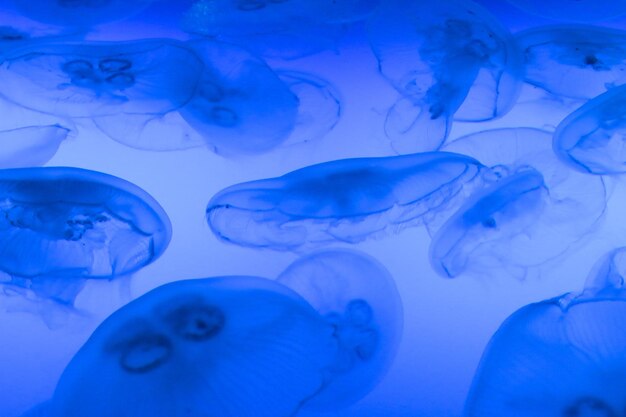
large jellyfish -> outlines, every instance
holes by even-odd
[[[103,322],[74,357],[61,376],[49,406],[49,417],[183,417],[225,416],[238,417],[292,417],[303,403],[323,388],[329,375],[326,369],[337,351],[332,328],[306,301],[287,288],[266,279],[251,277],[219,277],[206,279],[176,281],[153,290],[120,309]]]
[[[236,184],[221,191],[211,199],[206,210],[206,218],[213,233],[221,240],[243,246],[281,250],[297,250],[339,241],[354,243],[388,230],[395,230],[421,223],[423,219],[444,206],[458,194],[465,184],[477,177],[481,165],[476,160],[462,155],[440,152],[390,157],[345,159],[310,166],[288,173],[281,177]]]
[[[624,136],[626,132],[626,84],[611,89],[605,93],[589,101],[569,115],[558,125],[553,137],[553,149],[560,160],[576,170],[587,173],[600,175],[621,174],[626,173],[626,149],[624,145]]]
[[[400,93],[401,97],[389,111],[385,124],[386,132],[396,152],[403,153],[438,149],[447,137],[453,120],[479,122],[503,116],[516,102],[523,76],[523,59],[509,31],[486,11],[472,2],[459,0],[436,2],[425,0],[393,0],[385,2],[370,21],[370,42],[379,63],[380,71]]]
[[[19,48],[7,53],[4,61],[0,67],[0,81],[3,86],[1,94],[14,103],[33,110],[61,116],[95,118],[108,115],[133,114],[162,114],[184,105],[195,94],[203,67],[202,61],[181,42],[162,39],[123,42],[53,43],[34,43],[31,47]]]
[[[583,22],[591,22],[604,20],[619,16],[626,13],[626,0],[615,0],[599,3],[594,0],[552,0],[548,1],[536,0],[505,0],[509,3],[529,13],[557,20],[563,20]]]
[[[626,31],[587,25],[556,25],[537,27],[515,34],[520,48],[524,53],[526,70],[525,81],[557,96],[579,99],[590,99],[606,91],[607,89],[626,82]]]
[[[77,27],[86,27],[117,20],[123,19],[139,12],[156,0],[13,0],[17,8],[24,16],[41,22],[64,26]]]
[[[445,150],[466,154],[479,160],[487,167],[482,172],[482,184],[475,187],[467,199],[454,209],[454,213],[441,216],[428,226],[435,231],[430,248],[430,259],[435,271],[445,277],[455,277],[467,270],[486,269],[503,266],[515,274],[523,274],[528,267],[537,266],[564,253],[569,247],[591,232],[603,216],[606,202],[605,188],[601,178],[578,173],[559,163],[552,152],[549,132],[528,128],[509,128],[483,131],[456,140],[445,146]]]
[[[289,287],[301,295],[332,324],[339,348],[337,356],[331,365],[332,376],[329,383],[314,397],[305,404],[307,408],[322,410],[336,409],[352,404],[367,394],[382,379],[395,356],[402,332],[403,317],[401,300],[392,277],[384,267],[366,254],[345,250],[326,250],[300,258],[279,275],[277,281]]]
[[[21,168],[0,170],[0,284],[18,291],[30,290],[39,297],[70,306],[87,279],[109,279],[133,273],[158,258],[168,245],[171,235],[169,219],[159,204],[142,189],[124,180],[103,173],[68,167],[51,167],[47,168]]]
[[[61,143],[68,137],[70,130],[60,125],[45,125],[41,126],[30,126],[6,130],[0,130],[0,168],[16,168],[38,166],[42,165],[49,161],[56,153]]]

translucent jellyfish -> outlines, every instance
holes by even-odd
[[[625,82],[626,60],[626,31],[586,25],[557,25],[532,28],[515,35],[520,48],[524,53],[526,68],[525,81],[557,96],[581,99],[590,99],[606,91],[607,89]]]
[[[626,296],[626,247],[619,247],[609,252],[598,260],[587,277],[585,288],[586,294],[591,294],[594,296],[610,297],[615,296],[622,297]]]
[[[30,47],[17,49],[8,54],[0,67],[0,80],[3,86],[2,93],[10,101],[30,109],[61,116],[96,118],[100,116],[127,114],[162,114],[185,104],[195,94],[203,67],[199,58],[181,42],[159,39],[122,42],[60,43],[35,43]]]
[[[611,89],[605,93],[589,101],[569,115],[558,125],[553,137],[553,149],[560,160],[576,170],[587,173],[602,175],[622,174],[626,172],[626,148],[624,144],[624,136],[626,132],[626,84]]]
[[[585,416],[620,417],[626,414],[626,298],[577,297],[568,295],[523,307],[506,320],[491,339],[478,368],[466,404],[465,417],[501,417],[505,416],[526,417],[581,417]]]
[[[388,271],[380,264],[366,254],[344,250],[329,250],[315,253],[301,258],[292,264],[277,278],[278,282],[289,287],[301,295],[334,326],[334,336],[338,341],[338,354],[331,366],[332,376],[329,383],[314,397],[306,403],[306,407],[321,410],[338,409],[356,402],[374,388],[384,375],[394,358],[401,338],[403,322],[402,303],[394,282]]]
[[[142,189],[122,179],[98,172],[66,167],[22,168],[0,170],[0,284],[22,292],[28,290],[41,298],[70,306],[87,279],[111,279],[133,273],[158,258],[168,245],[171,235],[169,219],[159,204]]]
[[[380,71],[402,95],[389,111],[385,124],[385,130],[395,150],[400,153],[438,149],[447,137],[453,120],[478,122],[490,120],[504,115],[516,102],[523,76],[523,59],[509,31],[486,11],[474,3],[457,0],[434,2],[426,0],[394,0],[384,2],[370,22],[370,42],[379,64]]]
[[[608,2],[599,3],[593,0],[552,0],[548,2],[539,0],[505,0],[509,3],[529,13],[557,20],[562,20],[584,22],[591,22],[604,20],[623,15],[626,11],[626,1],[622,0],[615,0]]]
[[[135,300],[114,313],[101,324],[70,362],[60,378],[50,405],[50,417],[104,417],[243,416],[278,417],[293,416],[303,403],[323,387],[327,377],[326,366],[338,351],[332,337],[333,328],[305,301],[287,288],[266,279],[250,277],[219,277],[206,279],[177,281],[157,288]]]
[[[606,201],[603,179],[576,172],[559,163],[551,149],[549,132],[528,128],[509,128],[484,131],[463,137],[448,144],[444,150],[466,154],[479,160],[486,166],[482,173],[482,184],[476,186],[466,200],[454,208],[454,213],[442,216],[428,226],[434,233],[430,248],[430,259],[435,271],[444,277],[456,277],[469,269],[483,273],[494,267],[506,267],[514,274],[523,274],[528,267],[537,266],[562,254],[573,244],[589,234],[603,217]]]
[[[0,168],[16,168],[38,166],[44,165],[47,162],[55,155],[61,143],[68,137],[70,130],[60,125],[48,125],[46,126],[32,126],[0,131]]]
[[[12,0],[20,13],[31,19],[50,24],[75,27],[86,27],[117,20],[123,19],[139,12],[156,0]]]
[[[243,246],[279,250],[298,250],[339,241],[353,243],[359,242],[371,236],[421,223],[423,218],[440,209],[456,196],[465,184],[477,177],[481,165],[476,160],[462,155],[437,152],[393,157],[344,159],[310,166],[286,174],[280,177],[237,184],[222,190],[211,199],[206,210],[207,221],[213,233],[221,240]]]

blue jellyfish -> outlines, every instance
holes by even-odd
[[[624,145],[624,135],[626,131],[626,84],[611,89],[586,103],[566,117],[557,127],[553,137],[553,149],[560,160],[576,170],[586,173],[600,175],[626,174],[626,149]]]
[[[359,252],[344,250],[327,250],[308,255],[297,260],[278,276],[277,281],[292,289],[303,297],[332,324],[339,348],[337,355],[330,368],[332,375],[329,383],[317,394],[306,403],[307,408],[321,410],[334,410],[353,404],[372,390],[385,374],[394,358],[401,338],[403,322],[402,303],[394,282],[388,271],[371,257]]]
[[[520,9],[532,14],[557,20],[561,20],[583,22],[592,22],[605,20],[622,15],[626,13],[626,0],[615,0],[608,2],[599,3],[593,0],[552,0],[548,1],[534,0],[505,0],[509,3]]]
[[[62,142],[68,137],[70,130],[60,125],[45,125],[43,126],[30,126],[0,131],[0,168],[17,168],[37,166],[43,165],[47,162],[54,156]]]
[[[615,296],[620,297],[626,295],[626,247],[620,247],[610,251],[598,260],[588,275],[585,287],[585,293],[597,297],[611,297]]]
[[[215,278],[177,281],[154,289],[115,312],[100,325],[71,361],[60,378],[49,407],[49,417],[112,417],[235,416],[282,417],[293,416],[303,403],[324,387],[328,377],[327,366],[338,351],[333,336],[333,328],[307,302],[287,288],[270,280],[253,277],[219,277]]]
[[[587,25],[554,25],[533,28],[516,34],[516,40],[524,54],[526,70],[525,81],[548,92],[557,96],[579,99],[590,99],[606,91],[607,89],[626,82],[626,31]]]
[[[526,306],[516,312],[505,321],[492,338],[481,360],[466,402],[465,417],[581,417],[585,416],[620,417],[626,414],[626,317],[626,299],[623,294],[612,298],[566,295]]]
[[[86,279],[111,279],[133,273],[158,258],[165,251],[171,236],[171,227],[168,217],[159,204],[142,189],[122,179],[98,172],[66,167],[22,168],[0,170],[0,259],[1,283],[6,287],[23,292],[28,290],[43,299],[48,299],[70,307]]]
[[[37,21],[56,25],[74,27],[87,27],[126,18],[141,11],[156,0],[13,0],[17,8],[24,16]]]
[[[550,147],[550,132],[528,128],[508,128],[483,131],[460,138],[445,146],[444,150],[466,154],[479,160],[486,167],[465,200],[458,199],[459,203],[428,224],[433,236],[430,248],[430,260],[435,271],[444,277],[455,277],[469,270],[484,273],[494,267],[507,267],[511,273],[522,274],[530,267],[537,266],[562,254],[574,243],[591,233],[603,216],[607,199],[602,178],[582,174],[569,169],[556,159]]]
[[[440,152],[391,157],[346,159],[317,164],[288,173],[281,177],[236,184],[221,191],[211,199],[206,210],[206,218],[213,233],[221,240],[243,246],[279,250],[298,250],[339,241],[355,243],[388,230],[395,230],[421,223],[423,218],[442,208],[459,193],[465,184],[477,177],[481,166],[476,160],[462,155]]]
[[[122,42],[56,43],[33,43],[31,47],[19,48],[8,53],[0,68],[0,80],[3,86],[2,94],[9,100],[29,109],[60,116],[95,118],[108,115],[133,114],[151,115],[162,114],[185,104],[196,91],[203,67],[202,61],[180,41],[160,39]]]
[[[439,148],[447,137],[453,120],[478,122],[490,120],[504,115],[516,102],[523,76],[523,59],[509,31],[486,11],[472,2],[459,0],[436,2],[425,0],[392,0],[384,3],[369,23],[370,42],[379,64],[380,71],[402,96],[390,109],[385,122],[385,130],[395,150],[400,153],[434,150]]]

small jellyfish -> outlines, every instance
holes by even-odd
[[[21,106],[45,113],[61,116],[92,118],[109,115],[137,114],[154,116],[165,113],[183,105],[195,94],[203,66],[199,58],[181,42],[161,39],[122,42],[56,43],[35,43],[30,47],[16,49],[7,54],[4,61],[0,66],[0,80],[3,86],[2,93],[7,99]]]
[[[68,137],[70,130],[60,125],[49,125],[45,126],[32,126],[0,131],[0,168],[16,168],[40,166],[45,164],[54,156],[62,142]]]
[[[453,120],[476,122],[491,120],[507,113],[517,100],[523,76],[523,59],[511,35],[506,28],[487,12],[474,3],[458,0],[439,2],[424,0],[392,0],[383,4],[369,22],[370,42],[379,64],[380,72],[402,96],[389,111],[385,124],[385,130],[395,150],[400,153],[434,150],[439,148],[447,137]]]
[[[165,251],[171,236],[171,227],[168,217],[159,204],[142,189],[124,180],[103,173],[68,167],[50,167],[46,168],[21,168],[0,170],[0,270],[3,274],[0,284],[15,290],[29,290],[39,297],[70,307],[86,279],[111,279],[133,273],[158,258]]]
[[[233,416],[284,417],[293,416],[305,401],[317,393],[327,381],[327,365],[338,351],[332,337],[333,329],[307,302],[287,288],[270,280],[253,277],[218,277],[214,278],[178,281],[161,286],[138,298],[114,313],[101,324],[70,362],[60,378],[49,407],[51,417],[116,417]]]
[[[548,1],[536,0],[505,0],[510,4],[528,13],[556,20],[561,20],[583,22],[592,22],[605,20],[622,15],[626,13],[626,0],[615,0],[599,3],[594,0],[552,0]]]
[[[401,338],[403,322],[402,303],[393,279],[383,266],[365,254],[346,250],[327,250],[308,255],[297,260],[278,276],[278,282],[292,289],[303,297],[332,324],[339,348],[336,357],[330,366],[331,380],[322,390],[306,403],[305,408],[321,410],[334,410],[348,406],[362,398],[375,387],[385,374],[394,358]]]
[[[603,175],[612,175],[626,173],[626,148],[624,144],[624,139],[626,132],[626,84],[611,89],[586,103],[566,117],[558,126],[553,136],[553,149],[560,160],[578,171],[590,174]]]
[[[567,294],[561,297],[529,305],[517,311],[504,322],[492,338],[482,358],[467,398],[464,416],[469,417],[621,417],[626,413],[626,301],[625,297],[609,299],[589,297],[578,297]]]
[[[590,99],[617,85],[622,84],[626,81],[626,31],[587,25],[554,25],[533,28],[516,34],[516,39],[524,55],[526,69],[525,78],[526,82],[557,96],[578,99]]]
[[[591,294],[597,297],[602,296],[626,296],[626,247],[619,247],[604,255],[594,266],[588,276],[585,286],[586,293]]]
[[[63,26],[76,27],[88,27],[99,24],[124,19],[141,11],[156,0],[12,0],[20,13],[29,18],[40,22]]]
[[[462,155],[442,152],[428,153],[390,157],[345,159],[318,164],[290,172],[280,177],[237,184],[222,190],[211,199],[206,210],[207,221],[213,233],[221,240],[243,246],[279,250],[299,250],[339,241],[355,243],[389,230],[396,230],[422,223],[423,218],[442,208],[457,196],[464,185],[477,177],[481,166],[476,160]]]
[[[443,147],[447,151],[462,153],[477,159],[486,167],[482,172],[482,183],[477,181],[468,198],[428,225],[434,236],[430,246],[430,260],[435,271],[444,277],[455,277],[467,271],[482,267],[481,272],[495,266],[503,266],[522,273],[529,267],[537,266],[562,254],[573,244],[589,234],[603,217],[606,201],[605,187],[601,178],[577,173],[557,161],[550,147],[550,132],[528,128],[507,128],[482,131],[456,140]]]

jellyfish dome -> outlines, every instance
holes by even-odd
[[[626,247],[620,247],[610,251],[598,260],[588,275],[585,285],[585,293],[598,297],[622,297],[626,296]]]
[[[206,210],[207,221],[213,233],[221,240],[242,246],[280,250],[299,250],[331,243],[337,241],[355,243],[388,230],[395,230],[422,223],[423,219],[447,204],[455,198],[466,182],[471,182],[478,174],[481,165],[475,159],[457,154],[441,152],[391,157],[344,159],[313,165],[286,174],[280,177],[237,184],[220,191],[210,201]]]
[[[402,303],[393,279],[387,270],[371,257],[359,252],[335,249],[317,252],[298,259],[277,277],[277,281],[301,295],[333,326],[339,348],[330,368],[331,375],[330,382],[314,397],[305,404],[306,408],[321,410],[335,410],[350,405],[363,397],[373,389],[383,377],[395,357],[402,333],[403,320]]]
[[[152,262],[164,252],[171,238],[171,226],[167,215],[158,203],[142,189],[122,179],[99,172],[67,167],[47,167],[43,168],[21,168],[0,170],[0,270],[4,276],[2,282],[6,286],[31,290],[40,297],[71,305],[86,279],[109,279],[130,274]]]
[[[253,277],[219,277],[214,278],[178,281],[156,288],[115,312],[100,325],[71,361],[61,376],[49,406],[49,417],[136,417],[140,416],[163,417],[183,416],[292,417],[305,401],[314,395],[324,386],[327,376],[325,369],[337,350],[332,337],[332,327],[305,301],[287,288],[269,280]]]

